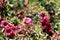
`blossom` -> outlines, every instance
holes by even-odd
[[[7,20],[3,20],[1,23],[1,27],[5,28],[5,26],[9,25],[9,22]]]
[[[50,36],[54,35],[53,34],[52,30],[52,26],[50,22],[49,23],[50,17],[46,15],[46,14],[42,12],[43,13],[39,14],[40,20],[40,26],[43,30],[45,32]],[[51,31],[50,32],[50,30],[51,30]]]
[[[27,4],[29,3],[25,2],[23,4],[24,7],[27,7]]]
[[[46,23],[44,22],[40,22],[40,27],[44,29],[44,28],[46,25]]]
[[[50,30],[48,30],[47,34],[49,35],[47,36],[51,36],[55,33],[54,32],[51,28]]]
[[[38,14],[39,18],[42,19],[46,16],[45,12],[42,12]]]
[[[13,30],[12,33],[10,33],[9,37],[14,37],[15,36],[15,32]]]
[[[44,21],[46,21],[46,22],[50,20],[50,17],[46,16],[45,18],[44,16]]]
[[[52,29],[52,24],[51,26],[49,22],[43,22],[45,21],[41,22],[40,21],[40,25],[44,32],[45,32],[50,36],[52,36],[54,33]]]
[[[23,21],[25,23],[28,25],[32,25],[32,19],[30,18],[24,18]]]
[[[6,8],[7,6],[7,2],[3,2],[2,4],[3,8]]]
[[[17,30],[18,28],[17,24],[16,26],[14,25],[10,25],[10,28],[11,26],[13,30]]]
[[[12,27],[6,27],[4,32],[7,36],[11,37],[15,36],[15,32],[13,31]]]
[[[4,0],[0,0],[0,3],[4,2],[2,1]]]

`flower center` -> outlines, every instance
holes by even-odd
[[[4,23],[4,26],[8,25],[6,24],[8,23]]]
[[[47,24],[43,23],[42,22],[42,26],[45,26]]]
[[[46,16],[44,15],[46,14],[41,14],[42,17]]]
[[[10,28],[8,31],[7,29],[7,33],[10,33],[11,32]]]

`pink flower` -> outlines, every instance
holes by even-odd
[[[3,20],[1,23],[1,27],[5,28],[5,26],[7,26],[9,24],[7,20]]]
[[[55,32],[51,29],[49,29],[47,33],[49,35],[47,36],[52,36],[54,33]]]
[[[42,12],[38,14],[39,18],[42,19],[46,16],[45,12]]]
[[[18,28],[18,26],[10,25],[10,28],[11,26],[13,30],[17,30]]]
[[[45,18],[44,16],[44,21],[46,21],[46,22],[50,20],[50,17],[46,16]]]
[[[4,2],[2,1],[4,0],[0,0],[0,3]]]
[[[7,2],[3,2],[2,4],[3,8],[6,8],[7,6]]]
[[[0,16],[0,22],[2,20],[2,16]]]
[[[13,31],[12,27],[6,27],[4,32],[7,36],[11,37],[15,36],[15,32]]]
[[[12,31],[12,33],[8,36],[10,37],[14,37],[16,35],[14,31]]]
[[[46,25],[46,23],[44,22],[40,22],[40,27],[44,29]]]
[[[32,19],[30,18],[24,18],[23,21],[25,23],[28,25],[32,25]]]
[[[29,3],[25,2],[23,4],[24,7],[27,7],[27,4]]]

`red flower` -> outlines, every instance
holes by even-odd
[[[38,14],[39,18],[42,19],[46,16],[45,12],[42,12]]]
[[[13,27],[6,27],[4,32],[7,36],[12,37],[16,36],[15,35],[15,33],[13,29],[11,28]]]
[[[3,2],[2,4],[3,8],[6,8],[7,6],[7,2]]]
[[[46,16],[45,18],[44,16],[44,21],[48,22],[50,19],[50,17]]]
[[[4,2],[2,1],[4,0],[0,0],[0,3]]]
[[[47,31],[48,36],[52,36],[54,33],[52,30],[48,32]]]
[[[14,37],[15,35],[14,31],[12,31],[12,33],[8,36],[10,37]]]
[[[6,30],[4,31],[6,35],[7,33],[8,37],[12,32],[12,30],[13,32],[12,27],[8,27],[4,29]]]
[[[7,20],[3,20],[1,23],[1,27],[5,28],[8,24],[9,26],[9,24]]]
[[[44,22],[40,22],[40,27],[44,29],[46,25],[46,23]]]
[[[10,28],[11,26],[13,30],[17,30],[18,28],[18,26],[10,25]]]

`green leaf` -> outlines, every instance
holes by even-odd
[[[0,36],[5,40],[7,39],[6,35],[4,34],[2,33],[4,32],[0,32]]]
[[[30,2],[34,2],[34,0],[30,0]]]
[[[13,24],[16,25],[18,25],[18,21],[16,20],[14,20]]]
[[[45,1],[41,1],[41,6],[45,6],[46,2]]]
[[[54,3],[56,1],[54,0],[50,0],[50,2]]]

